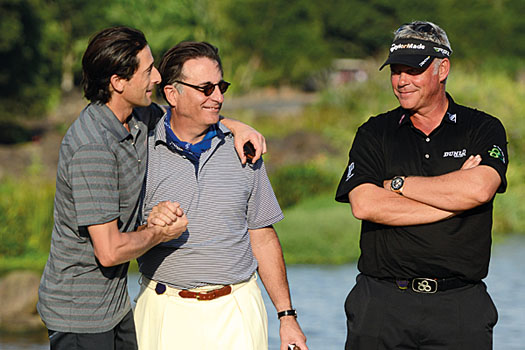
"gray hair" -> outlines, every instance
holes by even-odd
[[[395,34],[394,41],[400,39],[417,39],[429,41],[439,44],[447,46],[452,52],[451,46],[446,33],[442,28],[431,22],[423,21],[413,21],[413,22],[401,25],[394,33]]]

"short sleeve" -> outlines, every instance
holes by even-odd
[[[349,203],[348,194],[351,190],[360,185],[366,183],[371,183],[376,185],[382,187],[383,176],[385,167],[384,160],[383,150],[377,135],[370,130],[370,122],[367,122],[359,128],[354,139],[349,155],[349,160],[336,192],[336,201]]]
[[[116,160],[114,154],[108,150],[106,145],[90,144],[81,147],[76,151],[71,160],[69,167],[70,181],[72,188],[73,200],[77,217],[78,226],[86,226],[100,224],[109,222],[119,217],[119,193],[118,172]]]
[[[272,225],[282,220],[284,216],[275,195],[265,169],[264,163],[261,158],[253,167],[254,183],[252,192],[248,201],[247,214],[248,229],[257,229]]]
[[[488,115],[487,114],[485,120],[476,130],[476,132],[473,136],[472,146],[473,144],[472,154],[477,154],[481,155],[482,160],[480,164],[489,166],[495,169],[501,177],[501,184],[497,191],[499,193],[505,192],[507,185],[506,173],[508,166],[509,159],[508,158],[507,145],[508,143],[505,130],[502,124],[498,119]]]

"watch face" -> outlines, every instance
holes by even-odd
[[[403,187],[404,182],[403,178],[399,177],[396,177],[392,180],[391,184],[391,188],[394,190],[398,190]]]

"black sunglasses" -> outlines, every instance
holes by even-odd
[[[419,32],[428,33],[435,35],[436,33],[435,28],[429,24],[427,23],[419,23],[414,26],[414,30]]]
[[[421,22],[410,24],[412,23],[406,23],[400,26],[396,31],[396,33],[397,33],[407,26],[412,25],[412,29],[415,31],[422,33],[427,33],[433,35],[437,35],[435,28],[431,25],[427,23]]]
[[[227,91],[228,87],[232,84],[223,80],[222,80],[216,84],[214,84],[210,82],[207,83],[203,86],[198,86],[194,85],[181,81],[175,81],[175,82],[195,89],[202,92],[205,96],[210,96],[214,91],[216,86],[218,86],[221,93],[223,94]]]

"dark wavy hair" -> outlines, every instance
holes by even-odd
[[[111,76],[115,74],[124,79],[130,79],[138,68],[139,64],[138,53],[148,45],[144,35],[141,31],[127,27],[120,26],[105,29],[94,35],[90,40],[82,59],[82,84],[84,91],[84,95],[89,101],[94,102],[107,103],[111,97],[109,86]]]
[[[182,69],[185,62],[191,59],[205,57],[217,62],[219,69],[222,75],[223,70],[218,48],[206,42],[183,41],[173,47],[164,54],[159,65],[159,70],[162,80],[159,85],[159,89],[165,99],[164,88],[167,85],[176,85],[175,80],[184,80],[185,78],[182,73]]]

